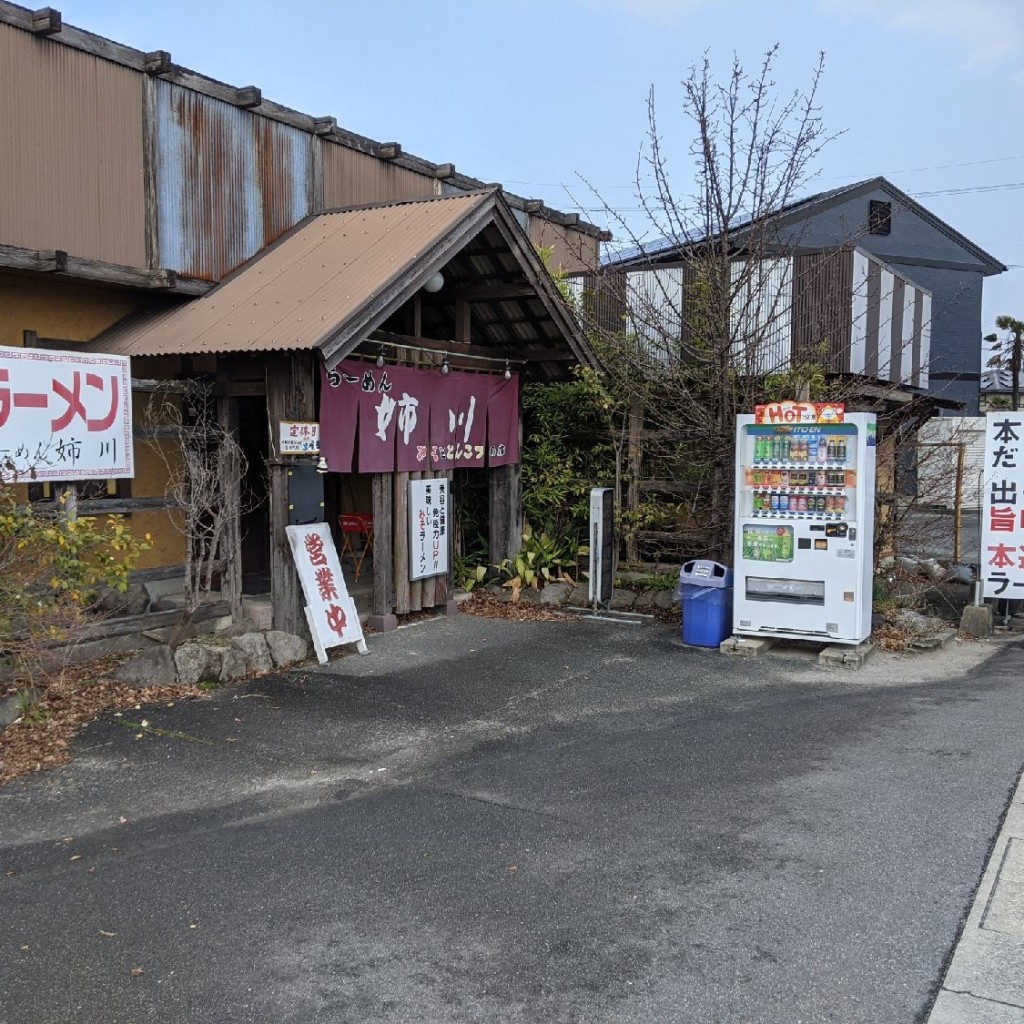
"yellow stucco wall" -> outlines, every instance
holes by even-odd
[[[49,276],[21,274],[0,271],[0,345],[22,347],[24,330],[34,330],[38,337],[87,342],[138,307],[145,299],[136,293],[88,286]],[[148,568],[179,564],[184,561],[184,543],[182,534],[165,511],[133,512],[127,523],[135,536],[151,535],[152,548],[142,554],[138,568]],[[131,491],[133,498],[164,496],[167,473],[165,458],[174,459],[174,444],[165,440],[154,442],[137,438],[135,442],[135,471]],[[137,360],[132,363],[133,376],[151,378],[173,376],[178,365],[158,360]],[[145,423],[149,394],[134,394],[133,399],[133,417],[137,428]],[[18,500],[26,500],[25,488],[19,488]]]
[[[65,339],[73,341],[88,341],[139,306],[142,299],[135,293],[78,284],[57,278],[0,271],[0,345],[21,347],[24,330],[34,330],[39,337]]]

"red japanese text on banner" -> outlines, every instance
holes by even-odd
[[[0,348],[0,479],[73,480],[133,477],[132,409],[129,360],[125,357],[66,351]]]
[[[985,467],[983,480],[981,538],[981,573],[984,597],[1015,599],[1024,598],[1024,460],[1022,454],[1024,431],[1024,414],[1001,411],[987,413],[985,432]]]

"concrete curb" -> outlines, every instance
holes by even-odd
[[[977,893],[927,1024],[1024,1024],[1024,780],[1023,776],[1018,782],[1000,833],[994,845]]]

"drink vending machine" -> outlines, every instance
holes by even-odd
[[[846,413],[840,404],[782,402],[757,408],[755,414],[737,416],[733,630],[740,635],[789,637],[856,644],[866,639],[871,632],[876,431],[874,414]]]

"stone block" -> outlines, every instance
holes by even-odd
[[[839,667],[860,669],[874,650],[874,645],[867,640],[857,645],[841,645],[837,644],[826,646],[819,654],[819,664],[825,667]]]
[[[269,595],[242,596],[242,614],[244,619],[252,623],[254,629],[262,631],[272,629],[273,625],[273,606]]]
[[[141,652],[119,666],[113,674],[115,679],[137,686],[160,685],[172,684],[177,681],[177,672],[175,662],[170,650],[165,646],[158,646]]]
[[[267,642],[263,634],[258,632],[251,632],[232,638],[230,648],[241,652],[245,658],[248,668],[247,674],[269,672],[274,666]]]
[[[181,645],[173,654],[179,682],[191,685],[208,680],[217,680],[220,676],[220,652],[200,641],[194,641]]]
[[[961,617],[960,628],[966,634],[980,638],[991,637],[993,632],[992,607],[984,604],[979,606],[971,605],[965,607]]]
[[[630,591],[616,588],[612,590],[612,595],[608,605],[609,610],[629,610],[633,608],[636,602],[636,595]]]
[[[565,603],[572,589],[571,585],[564,582],[554,582],[546,585],[540,593],[540,599],[542,604],[553,605],[559,605]]]
[[[777,640],[773,638],[731,637],[721,643],[719,648],[722,653],[738,656],[757,657],[765,653],[775,646]]]
[[[308,658],[308,646],[306,641],[300,637],[283,631],[270,630],[265,633],[265,640],[275,667],[284,668],[303,662]]]
[[[233,645],[220,650],[220,672],[218,678],[220,682],[229,682],[243,677],[249,674],[250,670],[248,661],[245,652]]]

